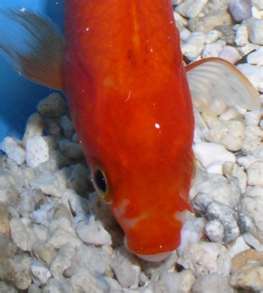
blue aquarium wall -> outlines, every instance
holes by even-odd
[[[51,90],[47,88],[37,85],[25,79],[16,72],[12,66],[12,63],[4,55],[0,53],[0,143],[6,135],[21,137],[23,133],[26,121],[30,114],[35,111],[36,106],[39,100],[47,95]],[[63,12],[64,0],[0,0],[0,9],[2,12],[8,9],[21,9],[23,8],[32,10],[49,17],[63,30]],[[15,41],[17,46],[23,48],[25,39],[22,30],[19,31],[13,24],[4,17],[0,17],[0,38],[7,41],[11,38]]]

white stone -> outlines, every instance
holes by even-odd
[[[262,186],[263,188],[263,161],[257,161],[253,163],[247,168],[248,182],[249,185],[255,185]]]
[[[246,112],[245,115],[245,119],[246,125],[251,126],[258,126],[259,123],[262,115],[262,112],[259,108],[258,110],[250,111]]]
[[[29,167],[34,168],[47,161],[48,161],[49,157],[49,147],[47,141],[41,136],[33,136],[26,141],[26,162]]]
[[[220,50],[219,57],[224,59],[228,61],[233,64],[234,64],[240,60],[241,58],[241,56],[239,52],[235,47],[229,46],[224,46],[224,47],[221,52]]]
[[[236,30],[235,35],[235,42],[237,46],[244,46],[248,44],[248,30],[246,25],[239,25]]]
[[[217,122],[206,134],[206,139],[211,142],[221,144],[225,146],[225,148],[231,151],[237,151],[241,149],[245,136],[245,127],[243,122],[238,120],[222,121],[218,120],[218,124]]]
[[[243,197],[241,203],[241,212],[250,219],[251,219],[251,223],[249,227],[246,228],[249,230],[246,232],[249,232],[255,237],[262,243],[263,243],[263,217],[262,213],[263,207],[263,188],[261,187],[255,186],[257,187],[249,187],[247,190],[246,196]]]
[[[1,144],[1,148],[3,152],[5,152],[8,157],[9,158],[14,161],[19,165],[21,165],[24,163],[25,159],[25,151],[20,142],[19,144],[19,141],[11,137],[6,137]]]
[[[230,0],[229,5],[229,10],[232,16],[235,21],[240,22],[251,17],[252,14],[251,9],[252,7],[251,0]]]
[[[34,239],[32,237],[32,233],[28,226],[19,218],[12,218],[10,221],[10,223],[11,235],[14,242],[21,250],[26,251],[31,251]]]
[[[213,242],[217,242],[222,243],[224,238],[224,227],[220,221],[218,220],[212,220],[207,223],[205,227],[205,231],[208,238],[210,240]]]
[[[248,34],[249,40],[253,43],[260,45],[263,45],[263,20],[261,19],[252,18],[247,21],[248,30]]]
[[[31,183],[31,187],[36,189],[40,189],[44,194],[50,195],[56,197],[62,197],[62,196],[66,189],[66,180],[65,175],[62,171],[58,171],[54,173],[49,172],[45,173],[43,173],[38,177],[34,179]]]
[[[188,248],[190,246],[195,243],[199,243],[197,242],[203,237],[204,231],[205,222],[203,218],[197,218],[191,214],[189,213],[183,213],[181,216],[181,221],[183,222],[183,226],[181,230],[181,241],[180,245],[177,250],[178,254],[180,255],[184,253]]]
[[[180,31],[180,37],[181,41],[185,41],[190,37],[191,33],[188,29],[184,28],[181,30]]]
[[[45,285],[50,277],[51,277],[51,274],[48,268],[41,263],[35,260],[34,260],[32,264],[31,265],[31,269],[33,276],[41,285]]]
[[[62,280],[57,280],[53,278],[50,278],[48,281],[47,285],[42,289],[41,293],[60,293],[73,292],[72,289],[72,288],[68,280],[65,279],[61,281]],[[80,291],[82,292],[84,293],[84,291]],[[96,293],[98,292],[93,292]]]
[[[258,66],[245,63],[246,64],[241,64],[237,66],[240,71],[245,75],[256,88],[260,91],[263,89],[263,67],[260,67]]]
[[[247,57],[247,61],[249,64],[262,66],[263,64],[263,48],[260,48],[258,49],[254,52],[250,53]]]
[[[80,269],[77,273],[73,275],[70,281],[72,286],[73,291],[71,292],[93,293],[104,293],[108,292],[109,286],[106,281],[101,278],[97,278],[91,274],[88,270]]]
[[[252,0],[254,6],[255,5],[258,9],[263,10],[263,1],[261,0]]]
[[[33,211],[31,215],[32,219],[35,223],[45,225],[43,226],[48,226],[53,216],[55,206],[54,205],[51,201],[48,201],[40,206],[39,208]]]
[[[140,267],[135,262],[133,263],[132,264],[131,259],[127,253],[124,249],[120,249],[122,250],[116,250],[113,257],[111,264],[111,266],[117,279],[121,285],[122,287],[129,288],[137,288],[139,284]]]
[[[100,221],[95,221],[94,217],[90,217],[88,221],[83,221],[77,224],[76,231],[80,239],[84,242],[88,244],[101,245],[111,245],[112,243],[110,234],[105,230]]]
[[[57,254],[53,260],[50,266],[50,272],[51,270],[53,276],[57,279],[59,279],[63,280],[64,273],[71,265],[73,257],[74,256],[76,251],[74,246],[71,246],[70,242],[67,244],[66,244],[60,248]]]
[[[205,210],[210,203],[214,201],[221,203],[230,207],[236,207],[239,202],[240,198],[240,191],[237,185],[237,181],[228,180],[224,177],[220,175],[214,174],[207,174],[207,176],[194,184],[191,191],[191,196],[197,210]]]
[[[185,56],[190,60],[193,60],[197,58],[201,53],[203,49],[205,41],[205,34],[201,32],[195,32],[191,34],[191,35],[186,41],[186,42],[182,44],[182,51]]]
[[[213,30],[209,31],[207,34],[206,32],[206,36],[205,43],[208,44],[215,43],[222,35],[222,33],[220,31],[216,30]]]
[[[262,145],[263,132],[260,127],[256,126],[247,126],[245,130],[245,136],[242,147],[242,151],[246,154],[254,154]]]
[[[110,264],[113,258],[112,254],[113,254],[112,250],[106,250],[105,247],[98,247],[90,245],[84,245],[82,242],[76,249],[76,253],[72,260],[71,268],[72,275],[73,275],[80,269],[78,268],[82,268],[89,271],[94,275],[106,275],[106,273],[110,271]]]
[[[44,123],[42,118],[39,113],[34,113],[28,118],[27,122],[26,127],[24,134],[23,139],[24,142],[31,138],[35,136],[41,136],[43,135],[44,127]]]
[[[189,18],[193,18],[197,16],[202,10],[208,1],[209,0],[186,0],[178,6],[176,7],[176,11],[180,13],[180,14]]]
[[[226,162],[223,166],[223,174],[228,177],[233,177],[237,178],[239,185],[239,186],[241,193],[245,193],[247,185],[247,174],[244,169],[244,167],[242,167],[235,163],[230,162]]]
[[[184,293],[189,293],[195,280],[195,278],[193,274],[190,270],[186,270],[179,273],[173,272],[164,272],[161,277],[161,280],[166,288],[164,289],[168,290],[164,292],[168,293],[173,293],[177,292]]]
[[[230,152],[226,150],[224,146],[216,143],[210,143],[202,142],[204,143],[199,143],[195,145],[194,145],[193,149],[196,157],[204,167],[208,167],[210,165],[214,163],[221,162],[222,164],[225,162],[235,162],[236,159],[234,155]]]
[[[224,276],[228,276],[230,272],[231,264],[231,260],[226,249],[223,245],[216,243],[212,243],[201,241],[188,247],[182,256],[179,258],[178,263],[182,265],[184,268],[191,269],[197,278],[198,277],[214,273],[222,274],[220,275]]]
[[[210,44],[210,43],[205,45],[204,49],[202,53],[202,56],[205,57],[218,57],[220,52],[221,52],[224,47],[225,43],[224,41],[220,40],[218,41]]]
[[[232,258],[241,252],[245,251],[250,248],[246,243],[243,237],[244,236],[239,236],[234,242],[230,244],[228,248],[228,252],[231,258]]]
[[[228,293],[234,293],[234,290],[230,285],[227,277],[221,275],[216,273],[212,273],[214,274],[211,274],[199,277],[195,283],[194,284],[191,291],[193,293],[223,293],[221,292]]]

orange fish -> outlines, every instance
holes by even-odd
[[[63,89],[69,100],[71,115],[92,173],[92,180],[98,193],[111,203],[113,214],[125,233],[126,245],[130,251],[147,260],[162,260],[180,245],[183,224],[181,214],[191,209],[188,196],[194,171],[194,159],[192,148],[194,129],[194,120],[191,91],[194,105],[201,111],[209,111],[213,114],[213,102],[220,98],[229,105],[238,103],[251,109],[258,105],[257,93],[247,80],[229,63],[217,58],[203,60],[192,64],[186,70],[183,64],[179,36],[174,20],[171,0],[67,0],[65,10],[65,42],[50,22],[28,11],[9,12],[10,18],[27,29],[32,37],[31,54],[23,55],[3,44],[0,45],[13,58],[20,69],[28,78],[57,89]]]

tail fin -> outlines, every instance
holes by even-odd
[[[18,71],[27,78],[40,84],[56,89],[62,89],[63,85],[62,74],[62,69],[64,49],[64,40],[62,36],[58,31],[53,23],[45,18],[27,10],[9,10],[0,12],[1,18],[5,18],[18,28],[22,29],[25,33],[22,38],[23,45],[26,47],[26,52],[20,48],[12,38],[17,37],[21,38],[21,36],[17,36],[17,34],[12,35],[13,25],[11,28],[1,25],[0,28],[0,50],[4,51],[13,62],[17,70]],[[3,37],[6,34],[9,40]]]

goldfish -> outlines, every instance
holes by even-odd
[[[171,0],[68,0],[65,4],[65,34],[63,38],[50,21],[29,11],[10,11],[7,15],[10,19],[26,29],[31,37],[29,53],[22,53],[16,48],[0,42],[0,46],[14,61],[20,72],[30,79],[46,86],[64,91],[68,101],[73,122],[78,134],[87,162],[91,169],[92,179],[95,189],[111,206],[112,212],[125,234],[125,244],[129,251],[142,258],[151,261],[161,261],[171,254],[181,244],[184,228],[183,215],[191,209],[189,194],[195,168],[195,162],[192,148],[195,126],[194,107],[200,111],[214,113],[214,104],[221,99],[230,106],[240,105],[250,109],[257,107],[259,102],[257,92],[249,82],[233,65],[222,59],[216,58],[203,59],[186,66],[183,62],[179,35],[173,15]]]

